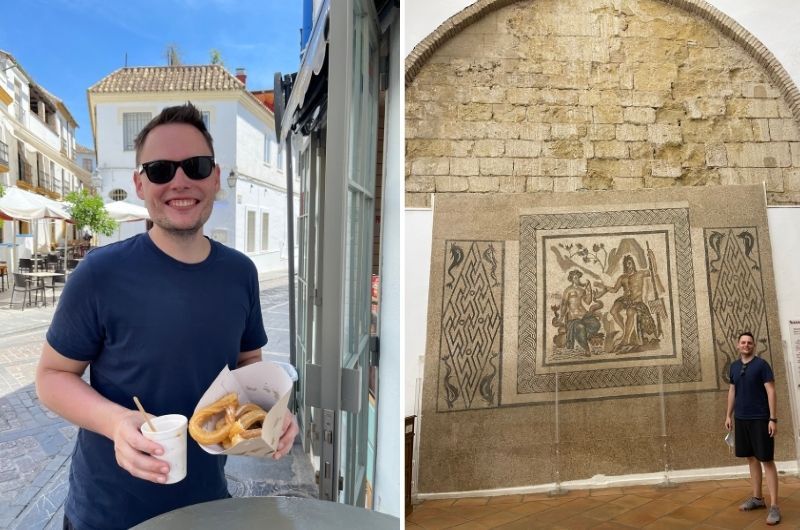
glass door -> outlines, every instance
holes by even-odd
[[[298,419],[302,428],[304,444],[314,453],[319,473],[320,498],[365,507],[369,454],[369,404],[371,289],[379,83],[378,25],[373,3],[367,0],[339,0],[330,3],[329,19],[327,101],[320,105],[319,125],[302,140],[301,155],[301,201],[298,225],[300,253],[298,267],[296,354],[300,379],[296,393]]]
[[[340,435],[340,453],[343,482],[341,500],[348,504],[364,506],[368,450],[369,404],[368,400],[370,344],[372,265],[378,104],[379,91],[378,72],[378,28],[373,2],[365,0],[353,0],[348,3],[350,17],[345,18],[351,68],[349,106],[348,154],[346,177],[347,193],[346,204],[345,275],[343,335],[344,339],[341,362],[342,368],[357,374],[359,410],[343,410]]]

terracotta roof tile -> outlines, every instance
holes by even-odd
[[[124,67],[113,72],[89,88],[90,93],[124,93],[186,91],[207,91],[244,90],[244,85],[220,65],[180,65],[179,66],[141,67]]]

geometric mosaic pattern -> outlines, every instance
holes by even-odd
[[[457,241],[447,240],[445,250],[446,260],[444,274],[441,343],[440,341],[437,410],[448,411],[496,407],[499,402],[499,389],[500,357],[502,341],[503,306],[502,293],[503,279],[504,243],[496,241]]]
[[[728,376],[730,364],[739,357],[736,346],[739,333],[746,331],[752,332],[756,339],[756,355],[763,355],[771,362],[767,316],[757,227],[726,228],[704,228],[704,234],[708,279],[713,341],[715,348],[718,374],[721,384],[726,385],[730,383]]]
[[[655,225],[671,225],[674,231],[676,270],[680,315],[677,325],[681,336],[682,364],[666,364],[660,367],[654,365],[563,372],[558,375],[558,390],[591,390],[608,389],[607,396],[616,396],[614,389],[636,386],[695,382],[703,380],[700,358],[698,329],[688,212],[687,208],[668,208],[639,210],[552,214],[524,215],[520,217],[519,312],[519,349],[517,363],[517,395],[556,392],[556,373],[537,373],[536,360],[537,343],[540,339],[537,327],[537,300],[541,286],[536,277],[538,254],[546,251],[537,247],[537,230],[588,228],[608,228],[611,233],[621,227],[647,227]]]

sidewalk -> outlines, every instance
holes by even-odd
[[[10,290],[0,293],[0,528],[39,529],[60,529],[71,455],[77,428],[39,405],[32,382],[47,327],[55,309],[48,292],[47,306],[20,309],[15,300],[14,308],[9,309]],[[297,443],[291,453],[279,461],[241,457],[229,457],[226,467],[229,489],[233,496],[288,495],[316,498],[317,492],[312,464]],[[265,274],[259,277],[262,314],[270,341],[264,349],[264,358],[287,362],[289,357],[288,304],[288,289],[286,272]]]

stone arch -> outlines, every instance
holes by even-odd
[[[547,169],[538,168],[526,174],[522,161],[519,172],[496,152],[487,155],[463,151],[460,146],[450,147],[444,159],[429,149],[416,150],[416,130],[412,114],[431,116],[432,100],[420,101],[418,86],[421,72],[436,66],[432,59],[443,47],[456,41],[485,18],[517,4],[571,6],[581,4],[567,0],[479,0],[447,20],[416,46],[406,59],[407,115],[407,199],[410,206],[425,206],[432,192],[506,192],[571,191],[586,189],[624,189],[682,185],[747,184],[766,182],[769,203],[800,203],[800,92],[782,66],[766,47],[734,20],[702,0],[610,0],[606,3],[613,9],[623,10],[630,5],[659,4],[711,28],[727,39],[726,50],[737,49],[745,61],[745,69],[759,70],[764,85],[747,94],[739,94],[733,110],[723,109],[723,117],[755,119],[759,129],[744,136],[709,136],[715,142],[700,142],[694,152],[689,152],[692,146],[681,138],[661,138],[657,141],[675,151],[681,146],[683,153],[666,153],[667,162],[662,161],[659,154],[649,156],[628,154],[619,158],[620,164],[609,164],[611,156],[604,152],[601,163],[594,154],[583,154],[584,161],[572,166],[562,160],[581,159],[577,143],[562,142],[554,156],[565,166],[556,168],[557,178],[574,174],[571,184],[562,179],[555,183],[547,180]],[[763,97],[764,90],[774,102],[768,114],[742,108],[753,101],[741,99]],[[512,148],[498,147],[507,158],[527,146],[517,141]],[[640,162],[645,157],[647,161],[641,183],[636,183]],[[486,138],[508,141],[515,139],[492,131]],[[650,133],[650,137],[672,133],[667,126]],[[697,64],[707,67],[713,64],[713,54],[708,53],[704,61]],[[447,143],[456,135],[451,132],[440,137],[441,142]],[[496,157],[476,165],[474,157]],[[633,177],[614,183],[610,175]],[[527,140],[542,140],[534,135],[528,135]],[[480,120],[480,116],[468,116],[467,119]],[[425,133],[427,139],[436,138],[431,133]],[[493,149],[487,141],[481,146]],[[430,123],[422,123],[421,128],[429,127]],[[529,116],[519,120],[531,121]],[[609,143],[602,148],[614,147]],[[443,113],[442,108],[432,108]]]
[[[710,22],[725,35],[744,48],[766,71],[779,88],[794,116],[795,120],[800,121],[800,92],[785,69],[770,51],[755,37],[733,19],[713,6],[702,0],[659,0],[665,3],[681,8]],[[413,81],[420,69],[434,52],[455,35],[487,14],[521,0],[478,0],[441,24],[437,29],[416,45],[406,60],[406,70],[405,77],[406,85]]]

